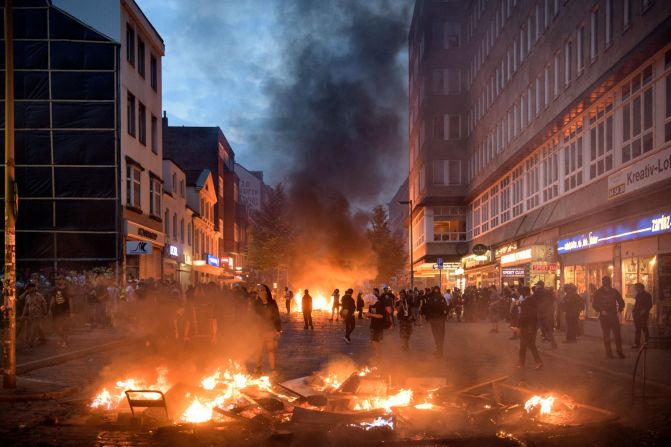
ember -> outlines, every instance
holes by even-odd
[[[534,410],[538,409],[540,415],[547,415],[551,413],[552,409],[555,399],[553,396],[548,396],[544,398],[536,395],[526,401],[524,407],[527,413],[531,414]]]
[[[370,411],[376,409],[384,409],[390,412],[392,407],[403,406],[409,405],[412,399],[412,390],[402,389],[397,394],[389,396],[385,398],[381,397],[375,397],[367,399],[355,399],[354,411]]]
[[[167,368],[163,367],[156,368],[157,377],[153,384],[142,379],[131,378],[124,380],[117,381],[112,392],[109,391],[107,387],[103,388],[96,396],[89,406],[94,409],[101,409],[110,410],[117,409],[126,399],[125,390],[150,389],[166,392],[171,386],[167,380]],[[160,395],[147,393],[146,395],[137,396],[144,399],[153,400],[158,399]]]

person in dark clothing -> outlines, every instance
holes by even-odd
[[[395,323],[394,306],[395,308],[396,297],[386,285],[383,289],[382,299],[385,304],[390,326],[393,330]]]
[[[314,330],[313,322],[312,317],[312,312],[313,300],[310,294],[308,289],[305,289],[303,293],[302,302],[302,309],[304,320],[304,329],[307,330],[309,325],[311,330]]]
[[[465,291],[463,297],[464,318],[466,322],[475,322],[476,304],[476,289],[472,286],[468,286]]]
[[[518,367],[525,368],[526,352],[528,349],[532,354],[536,363],[536,369],[542,368],[543,364],[537,349],[535,340],[538,329],[538,304],[539,296],[535,292],[532,296],[529,287],[523,287],[521,296],[519,302],[520,311],[519,320],[520,342]]]
[[[632,312],[635,326],[635,342],[632,348],[640,348],[640,342],[641,332],[643,332],[646,344],[648,342],[649,338],[648,322],[651,308],[652,308],[652,295],[645,290],[645,286],[641,283],[636,283],[634,286],[636,291],[635,302]]]
[[[551,291],[547,290],[543,281],[537,281],[533,294],[537,297],[538,315],[538,324],[541,330],[544,340],[549,341],[553,350],[557,348],[557,344],[554,337],[554,297]]]
[[[414,317],[412,310],[412,297],[405,290],[401,290],[399,294],[399,299],[396,304],[396,308],[399,325],[399,335],[402,341],[402,349],[406,352],[409,348],[409,341],[413,331]]]
[[[288,315],[292,314],[291,313],[291,306],[293,299],[293,292],[287,287],[285,287],[285,290],[284,295],[287,314]]]
[[[447,304],[438,287],[434,287],[434,288],[427,298],[426,304],[424,308],[424,313],[430,325],[436,348],[434,355],[437,358],[442,358],[443,354],[445,331],[445,323],[447,315]]]
[[[270,290],[266,284],[259,284],[257,287],[257,298],[254,304],[254,310],[257,317],[259,328],[259,335],[261,343],[261,348],[258,352],[256,366],[256,373],[260,373],[262,364],[263,351],[267,351],[268,362],[270,369],[274,373],[276,369],[276,353],[278,344],[278,340],[281,332],[281,320],[277,303],[272,297]]]
[[[362,292],[359,292],[357,296],[356,303],[356,307],[358,314],[358,319],[363,319],[363,312],[365,303],[362,294]]]
[[[374,350],[374,356],[377,360],[379,357],[380,349],[379,345],[383,338],[383,332],[387,325],[388,317],[385,304],[379,292],[379,289],[375,288],[373,291],[376,301],[373,305],[369,306],[369,310],[368,317],[371,318],[370,335]]]
[[[564,287],[565,295],[560,305],[565,313],[566,327],[566,338],[565,343],[576,343],[577,341],[578,326],[580,313],[584,310],[584,300],[578,295],[576,286],[572,284],[568,284]]]
[[[614,335],[618,357],[625,358],[622,348],[619,317],[619,313],[623,311],[625,304],[621,295],[618,291],[611,287],[611,278],[607,276],[602,278],[602,286],[595,293],[592,305],[593,309],[599,313],[599,318],[602,330],[605,350],[607,358],[613,358],[610,340],[611,331]]]
[[[343,338],[346,343],[351,344],[351,334],[354,330],[356,321],[355,318],[356,304],[352,296],[354,290],[350,288],[346,290],[345,294],[341,300],[341,315],[343,318],[345,325],[345,335]]]
[[[51,294],[49,306],[49,312],[52,318],[54,328],[60,339],[58,344],[62,347],[67,347],[67,339],[69,332],[69,322],[72,315],[70,291],[66,288],[64,277],[60,276],[56,276],[56,285]]]
[[[335,315],[336,322],[339,318],[341,304],[340,299],[340,294],[339,289],[335,289],[332,295],[333,301],[332,306],[332,310],[331,321],[333,321]]]

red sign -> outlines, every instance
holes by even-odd
[[[555,271],[559,269],[559,264],[557,263],[533,263],[531,267],[531,270],[536,271],[546,272]]]

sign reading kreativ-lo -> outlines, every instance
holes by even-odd
[[[608,181],[608,199],[610,200],[645,187],[659,181],[671,179],[671,147],[651,155],[609,176]]]
[[[138,241],[126,241],[126,255],[146,255],[152,253],[152,245],[150,242]]]

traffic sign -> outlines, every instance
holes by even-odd
[[[443,264],[444,264],[443,258],[437,258],[437,264],[440,268],[441,269],[443,268]]]
[[[433,264],[432,268],[434,269],[432,270],[441,270],[443,269],[443,265],[439,264]]]

